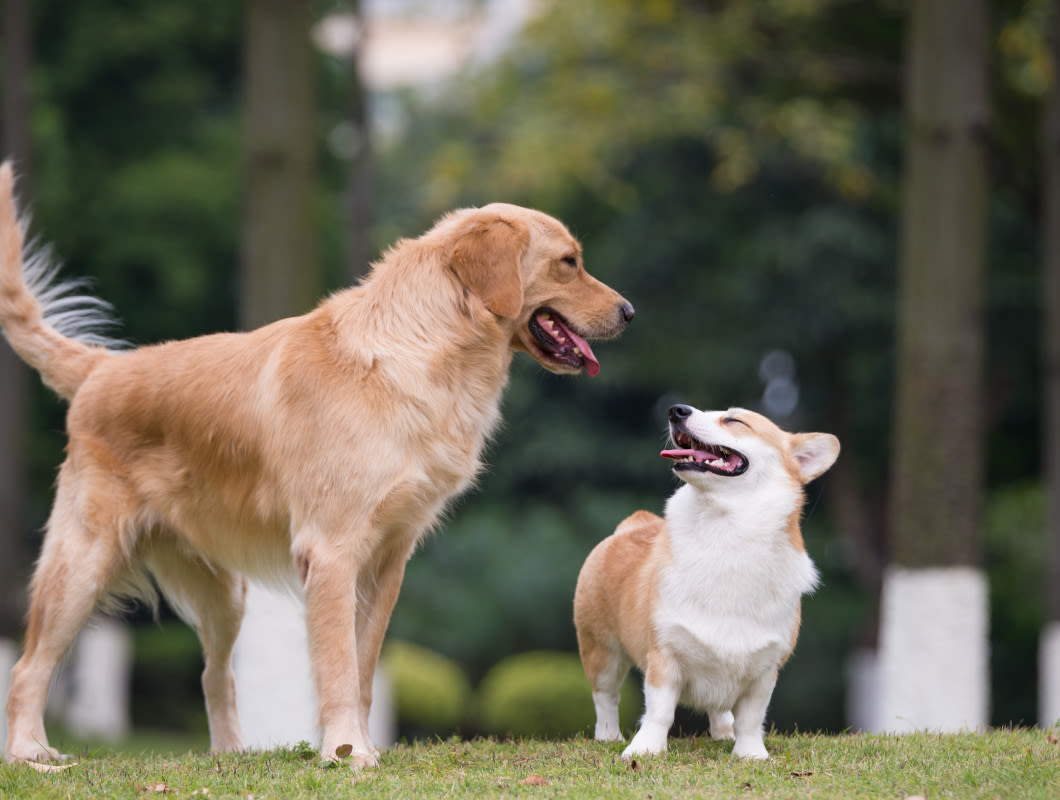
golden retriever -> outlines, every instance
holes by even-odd
[[[58,661],[94,607],[125,596],[157,602],[152,583],[196,630],[204,648],[203,686],[213,750],[242,749],[230,659],[243,611],[246,578],[294,584],[304,594],[310,654],[319,695],[323,758],[362,767],[379,763],[366,724],[374,670],[408,557],[451,498],[472,484],[486,440],[496,426],[513,351],[522,349],[553,373],[596,373],[600,366],[586,340],[615,337],[634,315],[630,303],[584,270],[580,244],[559,221],[541,212],[503,203],[449,213],[419,239],[400,241],[385,254],[359,286],[338,292],[309,313],[244,333],[224,333],[117,352],[84,335],[100,301],[73,295],[40,258],[24,258],[23,233],[14,208],[11,166],[0,167],[0,323],[11,345],[69,405],[68,444],[40,557],[33,577],[24,654],[13,669],[8,704],[8,761],[47,762],[61,757],[48,743],[42,719],[49,682]]]

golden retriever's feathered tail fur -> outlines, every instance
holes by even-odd
[[[45,384],[69,401],[88,375],[109,350],[122,344],[101,334],[101,330],[112,324],[108,303],[82,293],[84,282],[75,280],[57,280],[58,269],[47,249],[27,247],[24,241],[24,226],[19,220],[12,195],[13,171],[10,161],[0,166],[0,324],[8,341],[19,356],[40,373]]]

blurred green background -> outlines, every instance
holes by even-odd
[[[520,355],[504,401],[504,425],[485,456],[489,469],[411,561],[390,637],[433,651],[452,693],[484,691],[491,669],[519,653],[576,651],[570,602],[578,569],[592,547],[637,507],[658,511],[676,483],[659,454],[667,406],[678,400],[709,409],[738,405],[766,410],[788,429],[830,431],[844,443],[840,465],[812,487],[804,533],[824,582],[804,606],[803,639],[781,677],[769,718],[779,729],[844,729],[844,659],[875,636],[876,581],[886,553],[885,513],[894,368],[896,252],[902,137],[902,65],[906,3],[895,0],[764,0],[756,2],[582,0],[540,4],[500,51],[426,84],[368,88],[373,127],[372,258],[400,236],[417,236],[447,209],[501,200],[538,207],[562,219],[583,242],[588,269],[634,302],[638,317],[620,340],[596,347],[603,368],[597,379],[556,377]],[[184,337],[237,326],[241,150],[240,82],[241,4],[208,0],[163,3],[123,0],[33,0],[31,106],[33,231],[53,245],[70,275],[88,277],[122,318],[121,335],[137,344]],[[989,428],[987,562],[991,580],[993,723],[1034,723],[1037,637],[1043,621],[1044,539],[1040,462],[1039,116],[1053,70],[1044,45],[1046,1],[991,3],[992,181],[987,295]],[[349,130],[351,71],[347,58],[318,49],[316,215],[322,294],[347,282],[345,212],[351,180]],[[135,717],[140,724],[182,719],[193,728],[204,721],[163,710],[164,703],[198,709],[199,650],[190,631],[138,618]],[[63,406],[34,381],[25,458],[32,487],[21,529],[28,552],[35,554],[63,447]],[[485,11],[486,2],[378,2],[365,9],[415,19],[468,20]],[[482,718],[441,712],[402,715],[407,735],[494,731]],[[348,3],[319,2],[317,19],[349,11]]]

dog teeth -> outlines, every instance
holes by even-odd
[[[567,339],[560,330],[559,330],[549,314],[545,313],[540,315],[538,319],[551,336],[558,342],[562,344],[567,344]]]

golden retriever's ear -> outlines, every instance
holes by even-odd
[[[521,312],[523,298],[520,262],[529,242],[529,230],[522,225],[493,215],[475,221],[457,234],[451,254],[451,265],[461,282],[484,303],[487,309],[497,316],[513,319]]]

